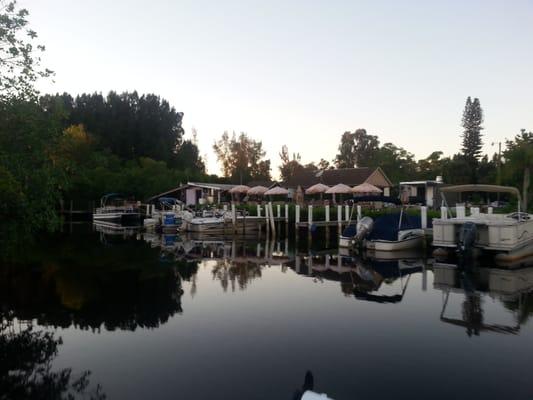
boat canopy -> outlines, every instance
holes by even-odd
[[[518,189],[513,187],[495,185],[474,184],[470,184],[466,185],[458,185],[439,188],[442,193],[451,193],[474,192],[478,192],[501,193],[508,193],[513,194],[520,200],[520,193]]]

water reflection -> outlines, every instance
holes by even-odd
[[[90,379],[91,371],[76,373],[71,368],[53,369],[52,364],[62,343],[62,339],[51,332],[35,331],[30,323],[26,323],[12,319],[10,315],[0,315],[0,368],[0,399],[73,399],[77,397],[88,399],[105,399],[106,395],[99,384],[91,385]]]
[[[419,253],[371,253],[356,257],[323,247],[316,239],[311,247],[285,239],[276,240],[146,234],[136,230],[113,232],[92,230],[43,240],[39,248],[28,248],[23,261],[0,265],[0,305],[5,321],[21,321],[35,327],[32,333],[55,332],[54,327],[70,328],[56,331],[65,337],[65,345],[56,344],[60,361],[50,364],[81,371],[90,368],[112,398],[175,398],[177,386],[182,398],[253,398],[259,389],[271,398],[289,398],[296,389],[296,396],[314,385],[310,375],[299,389],[303,372],[309,369],[316,375],[319,390],[324,386],[333,398],[348,398],[358,390],[363,398],[391,398],[399,383],[410,381],[406,366],[419,366],[420,382],[425,382],[424,394],[437,385],[444,387],[441,398],[453,398],[454,389],[471,395],[471,386],[477,391],[483,385],[473,384],[471,371],[479,366],[479,355],[486,355],[489,377],[478,375],[489,394],[498,389],[495,377],[512,380],[516,375],[511,368],[497,366],[512,364],[525,369],[531,349],[524,326],[533,313],[533,266],[513,270],[472,265],[467,268],[432,260]],[[12,360],[9,368],[17,368],[19,351],[0,351]],[[515,392],[527,390],[527,382],[517,382]],[[138,331],[134,334],[100,333],[117,330]],[[473,347],[469,336],[484,335]],[[92,355],[76,345],[88,342]],[[4,330],[0,336],[1,344],[11,340]],[[82,375],[72,372],[69,387]],[[362,386],[352,380],[354,375],[368,384]],[[505,350],[492,345],[505,339]],[[404,393],[412,393],[412,387],[400,387]],[[236,390],[233,381],[246,382]],[[431,334],[440,340],[426,340]],[[205,386],[206,375],[211,383]]]
[[[483,332],[491,332],[503,334],[518,334],[521,326],[533,312],[533,267],[526,267],[515,270],[509,270],[497,268],[485,268],[478,266],[467,268],[462,268],[458,265],[436,262],[433,267],[434,271],[434,287],[443,292],[443,304],[440,316],[440,321],[464,328],[468,336],[478,336]],[[486,321],[483,305],[486,297],[501,301],[507,309],[513,311],[514,324],[504,324]],[[462,297],[460,318],[448,316],[450,299],[453,295]]]
[[[145,328],[155,328],[166,322],[171,316],[182,312],[181,301],[182,294],[181,281],[189,278],[196,272],[197,264],[181,264],[163,265],[158,261],[157,252],[146,246],[141,246],[133,239],[110,245],[108,239],[102,242],[80,238],[62,237],[61,246],[56,246],[44,256],[37,251],[33,261],[22,264],[14,262],[0,267],[0,305],[15,318],[23,320],[36,320],[39,325],[67,328],[71,325],[81,329],[134,330],[138,327]]]

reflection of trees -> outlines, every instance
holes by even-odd
[[[99,329],[102,325],[111,330],[118,329],[133,330],[137,327],[154,328],[165,322],[176,313],[182,313],[181,302],[182,291],[180,278],[174,268],[146,269],[94,269],[61,267],[53,263],[39,268],[16,266],[2,269],[3,276],[0,280],[0,302],[4,309],[11,310],[17,318],[26,320],[35,319],[41,324],[64,327],[75,325],[84,329]]]
[[[73,376],[72,369],[68,368],[57,370],[52,370],[52,361],[57,356],[58,348],[62,343],[61,338],[56,338],[52,332],[36,332],[31,327],[18,328],[14,326],[12,322],[7,322],[0,314],[0,318],[3,322],[0,328],[0,399],[73,399],[79,396],[84,398],[95,399],[102,399],[106,397],[99,384],[94,388],[90,388],[90,371],[85,371],[77,378]]]
[[[262,277],[261,265],[247,262],[232,262],[225,260],[221,260],[213,267],[212,271],[213,279],[219,280],[224,291],[227,291],[230,284],[232,293],[236,290],[236,285],[241,290],[245,290],[250,282],[254,279]]]

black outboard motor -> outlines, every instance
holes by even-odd
[[[465,222],[461,227],[459,234],[458,249],[460,253],[464,255],[466,254],[470,254],[477,237],[477,228],[475,223],[471,222]]]

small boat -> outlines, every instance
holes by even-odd
[[[117,193],[111,193],[103,196],[100,202],[101,203],[100,207],[95,209],[93,216],[93,221],[111,221],[119,223],[125,223],[138,221],[140,217],[139,205],[135,202],[126,200],[125,197]]]
[[[421,221],[420,217],[412,216],[407,215],[402,208],[401,213],[388,214],[378,217],[375,221],[368,217],[364,217],[359,221],[354,230],[353,225],[349,225],[345,230],[339,240],[340,247],[352,247],[360,245],[369,250],[384,252],[391,251],[400,251],[420,248],[423,247],[425,240],[425,231],[421,227]]]
[[[203,211],[199,216],[193,216],[189,213],[184,219],[186,220],[185,229],[189,232],[211,234],[218,234],[231,233],[236,230],[239,232],[254,232],[260,229],[259,228],[260,224],[264,222],[264,218],[255,216],[248,216],[241,214],[237,214],[235,218],[235,226],[233,226],[233,217],[231,211]]]
[[[165,232],[175,232],[182,226],[181,204],[177,199],[169,197],[162,197],[157,199],[157,202],[152,207],[151,215],[143,221],[143,224],[146,229],[153,229]]]
[[[466,253],[474,249],[499,253],[497,257],[509,261],[514,261],[533,255],[533,215],[520,211],[520,193],[517,188],[492,185],[461,185],[440,188],[444,206],[441,210],[441,218],[433,220],[433,247],[457,250],[461,253]],[[483,214],[478,207],[471,207],[471,213],[467,217],[465,205],[456,205],[456,216],[451,216],[444,193],[463,193],[467,192],[501,193],[508,193],[516,196],[518,200],[518,211],[508,214],[493,214],[490,208]]]

